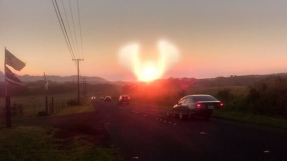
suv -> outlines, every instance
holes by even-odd
[[[106,96],[104,99],[105,102],[111,102],[111,100],[112,100],[110,96]]]
[[[172,110],[167,110],[167,116],[175,115],[179,117],[179,119],[182,119],[187,116],[188,118],[192,118],[194,116],[203,116],[205,120],[209,119],[214,109],[219,109],[223,107],[223,103],[218,100],[214,97],[210,95],[187,95],[179,100],[177,104],[174,105]]]
[[[119,105],[124,104],[129,104],[130,100],[130,97],[127,95],[121,95],[119,98],[118,103]]]

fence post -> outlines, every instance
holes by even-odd
[[[52,111],[50,112],[54,113],[54,101],[52,96],[51,100],[52,98],[51,102],[52,100]]]

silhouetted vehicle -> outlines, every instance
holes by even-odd
[[[96,96],[92,96],[91,99],[92,100],[96,100]]]
[[[191,118],[194,116],[200,116],[204,117],[205,120],[209,119],[214,109],[219,109],[223,107],[223,103],[214,97],[210,95],[187,95],[179,100],[177,104],[174,105],[172,110],[167,110],[167,116],[170,117],[171,115],[180,117],[179,118],[179,119],[183,119],[186,117]]]
[[[120,105],[125,104],[129,104],[130,102],[130,96],[128,95],[122,95],[119,97],[118,104]]]
[[[111,100],[112,100],[110,96],[106,96],[104,99],[105,102],[111,102]]]

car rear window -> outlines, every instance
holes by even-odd
[[[198,102],[199,101],[219,101],[217,99],[211,96],[193,96],[194,101]]]

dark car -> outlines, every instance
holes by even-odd
[[[106,96],[104,99],[105,102],[111,102],[111,100],[112,100],[110,96]]]
[[[118,104],[120,105],[125,104],[129,104],[130,102],[130,96],[128,95],[122,95],[119,97]]]
[[[205,119],[209,119],[214,109],[219,109],[223,107],[223,103],[214,97],[210,95],[187,95],[179,100],[177,104],[175,104],[172,110],[167,110],[167,116],[169,116],[173,115],[177,116],[181,119],[185,118],[186,117],[191,118],[194,116],[201,116],[205,118]]]

